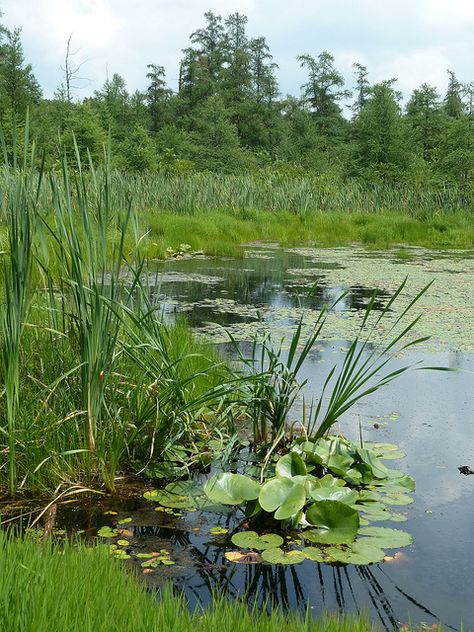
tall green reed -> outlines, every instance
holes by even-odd
[[[386,370],[393,358],[394,351],[401,352],[426,341],[430,337],[414,338],[409,337],[421,315],[406,323],[405,318],[432,283],[424,287],[394,319],[387,332],[388,340],[374,341],[381,324],[398,305],[397,300],[408,282],[406,278],[396,290],[378,315],[374,312],[376,291],[372,296],[367,307],[357,335],[351,343],[340,366],[336,364],[328,371],[320,393],[315,396],[309,409],[303,401],[304,413],[301,428],[306,435],[314,439],[322,438],[340,418],[361,399],[377,391],[411,369],[413,365],[406,365],[393,370]],[[275,347],[269,335],[254,338],[250,357],[246,357],[241,353],[238,343],[230,337],[242,361],[254,378],[249,384],[250,394],[250,413],[253,429],[254,444],[272,444],[272,449],[291,436],[289,415],[307,381],[298,382],[298,374],[317,341],[321,339],[326,321],[331,312],[347,293],[343,293],[331,306],[323,307],[319,313],[307,339],[303,341],[303,316],[299,321],[289,343],[288,351],[284,349],[285,338],[281,340],[279,346]],[[426,367],[422,369],[447,370],[440,367]]]
[[[83,409],[85,413],[84,442],[92,456],[101,459],[104,455],[98,454],[98,441],[105,431],[105,426],[113,426],[118,418],[116,412],[106,405],[106,390],[114,370],[119,345],[118,341],[121,323],[119,305],[125,294],[123,269],[127,264],[125,253],[125,241],[132,209],[130,201],[124,213],[112,207],[110,167],[106,160],[106,168],[99,174],[90,163],[87,177],[84,172],[76,145],[76,173],[70,177],[69,165],[64,158],[61,186],[55,178],[50,178],[55,225],[48,224],[48,219],[44,220],[54,241],[61,272],[61,290],[62,302],[66,310],[70,336],[78,348]]]
[[[19,435],[18,422],[18,414],[20,395],[20,363],[22,336],[31,305],[32,298],[33,246],[35,227],[35,213],[38,189],[41,183],[42,170],[37,176],[35,166],[35,151],[33,146],[29,155],[28,123],[25,132],[22,170],[18,170],[17,155],[14,151],[12,168],[17,171],[15,185],[8,192],[4,204],[6,211],[8,252],[3,253],[2,268],[5,294],[0,307],[1,351],[1,366],[6,406],[6,423],[2,423],[2,429],[8,440],[8,490],[13,495],[18,487],[17,464],[17,444]],[[14,148],[16,148],[16,136],[14,131]]]

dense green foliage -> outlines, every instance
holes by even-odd
[[[112,140],[114,167],[133,172],[156,171],[179,173],[210,171],[229,173],[252,172],[299,178],[305,173],[321,179],[318,189],[328,180],[361,185],[389,183],[422,192],[428,188],[434,194],[455,188],[463,193],[462,208],[472,208],[470,192],[474,167],[473,84],[462,84],[450,70],[449,88],[444,96],[426,82],[415,90],[404,106],[394,78],[371,85],[367,68],[355,63],[353,92],[349,92],[330,52],[324,51],[315,56],[304,52],[296,59],[308,74],[299,96],[281,96],[275,72],[276,67],[265,37],[250,38],[247,33],[247,18],[238,12],[224,18],[207,11],[203,26],[192,33],[179,67],[179,88],[175,93],[167,86],[164,67],[152,62],[144,70],[144,90],[129,94],[124,79],[117,73],[103,83],[103,87],[81,101],[75,87],[76,69],[69,41],[63,82],[53,99],[43,99],[31,65],[25,62],[19,30],[0,30],[0,118],[5,138],[11,138],[11,127],[22,128],[29,107],[33,137],[50,166],[56,165],[64,152],[71,153],[73,134],[82,157],[89,151],[95,160],[102,160],[102,145],[109,135]],[[11,156],[14,150],[9,140],[4,150]]]

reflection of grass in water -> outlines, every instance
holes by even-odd
[[[55,547],[51,543],[39,544],[30,540],[12,541],[4,534],[0,534],[0,621],[3,630],[64,632],[69,629],[84,632],[168,632],[172,630],[210,632],[217,630],[239,632],[270,632],[284,630],[291,632],[376,632],[381,628],[368,622],[364,616],[350,615],[327,617],[320,621],[307,621],[298,614],[284,615],[276,608],[270,614],[260,612],[256,605],[250,610],[244,601],[233,602],[216,596],[211,608],[191,613],[183,597],[175,595],[168,589],[164,590],[155,601],[149,594],[145,585],[135,581],[120,568],[120,562],[111,558],[106,547],[88,548],[65,543]]]
[[[359,242],[371,248],[386,248],[400,243],[431,247],[471,248],[474,244],[474,227],[471,216],[464,213],[455,213],[443,216],[442,220],[434,218],[418,218],[402,213],[353,213],[333,212],[308,214],[302,217],[289,212],[260,211],[249,216],[229,211],[199,211],[192,215],[180,215],[152,210],[140,213],[143,228],[150,231],[145,244],[149,257],[163,257],[168,246],[175,247],[183,242],[189,243],[193,250],[201,250],[211,255],[242,256],[243,251],[238,244],[255,240],[268,240],[277,241],[284,245],[319,244],[327,246],[348,244]]]

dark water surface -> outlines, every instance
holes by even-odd
[[[132,526],[138,545],[148,550],[159,550],[160,546],[174,548],[176,565],[167,568],[165,575],[149,575],[153,584],[171,576],[177,586],[184,588],[191,602],[208,602],[214,588],[221,588],[233,596],[247,592],[249,600],[267,598],[292,608],[306,609],[308,603],[315,615],[323,610],[367,610],[371,617],[390,629],[398,622],[432,623],[440,619],[451,629],[458,629],[462,619],[466,631],[474,630],[474,476],[461,476],[457,466],[468,465],[474,468],[474,355],[448,346],[439,351],[414,352],[393,360],[393,367],[414,361],[460,369],[456,372],[412,371],[368,398],[340,420],[340,430],[352,439],[358,436],[360,421],[364,438],[381,442],[397,443],[408,457],[390,465],[407,471],[417,482],[414,504],[403,508],[409,520],[399,526],[413,534],[415,542],[394,561],[366,567],[324,565],[309,561],[290,567],[265,565],[246,566],[227,563],[218,537],[210,535],[209,528],[219,525],[235,528],[240,517],[196,513],[177,518],[156,513],[150,503],[134,501],[119,511],[133,517]],[[227,325],[256,322],[255,309],[285,308],[289,325],[292,317],[287,308],[319,308],[348,288],[349,293],[336,309],[352,313],[365,307],[373,288],[360,285],[332,286],[325,281],[325,272],[345,262],[320,264],[321,275],[303,255],[272,248],[253,249],[245,260],[191,260],[166,262],[158,266],[156,292],[168,313],[186,312],[193,326],[198,327],[209,321]],[[344,339],[318,343],[305,364],[302,378],[308,378],[306,393],[317,393],[330,366],[343,359]],[[311,298],[301,291],[302,285],[288,269],[312,267],[312,278],[321,284]],[[102,513],[86,517],[91,527],[106,523]],[[83,526],[85,517],[78,512],[74,519]],[[380,308],[386,295],[382,292],[375,307]],[[271,318],[267,318],[265,326],[272,328]],[[474,297],[465,297],[474,304]]]

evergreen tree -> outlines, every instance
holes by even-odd
[[[432,162],[435,158],[440,140],[440,136],[443,124],[443,117],[441,109],[440,96],[436,88],[425,83],[414,91],[407,104],[406,111],[406,118],[411,131],[411,135],[414,142],[421,150],[422,157],[427,162]]]
[[[171,91],[166,88],[165,75],[165,70],[163,66],[152,64],[147,65],[149,71],[146,76],[150,83],[149,84],[146,91],[146,101],[150,115],[151,123],[151,132],[154,136],[160,128],[167,122],[168,106],[169,99],[171,95]]]
[[[251,77],[253,97],[257,104],[272,104],[278,96],[279,92],[278,83],[275,74],[275,69],[279,67],[273,61],[273,57],[264,37],[259,37],[251,40],[249,44]]]
[[[221,17],[210,11],[204,14],[206,22],[205,27],[194,31],[190,37],[191,43],[195,45],[184,50],[184,56],[180,67],[179,90],[181,100],[185,102],[189,111],[196,107],[210,96],[217,94],[224,64],[226,60],[227,48],[224,25]]]
[[[356,62],[353,66],[355,70],[356,84],[354,88],[356,98],[351,108],[355,119],[359,116],[365,105],[370,94],[370,84],[368,80],[368,72],[366,67]]]
[[[111,80],[107,79],[104,84],[101,90],[94,92],[94,99],[90,102],[96,106],[102,121],[102,126],[110,131],[112,138],[121,141],[127,134],[130,127],[130,98],[126,88],[124,79],[118,74],[114,73]]]
[[[318,128],[325,134],[334,134],[343,123],[342,111],[339,103],[342,98],[350,96],[350,91],[341,89],[344,85],[343,76],[334,68],[334,58],[328,51],[323,51],[316,59],[307,54],[298,57],[301,67],[308,69],[308,81],[302,87],[304,101],[309,105]]]
[[[399,102],[401,94],[393,88],[394,80],[390,80],[374,85],[371,89],[369,98],[364,108],[361,112],[355,124],[355,140],[354,155],[356,172],[370,179],[381,180],[401,178],[408,165],[410,157],[402,120]]]
[[[448,69],[449,82],[444,102],[444,110],[447,115],[452,118],[460,118],[464,113],[464,105],[462,99],[462,84],[457,79],[454,72]]]
[[[240,146],[238,134],[236,126],[231,122],[229,113],[226,109],[222,99],[218,96],[212,96],[196,111],[193,130],[197,148],[194,157],[194,162],[198,169],[225,172],[238,171],[250,166],[249,157]]]
[[[25,60],[20,36],[21,30],[16,28],[12,31],[2,31],[6,36],[6,41],[1,48],[0,67],[0,92],[3,112],[8,111],[15,115],[19,114],[23,115],[28,107],[39,102],[42,96],[41,89],[34,75],[31,64],[25,64]]]

